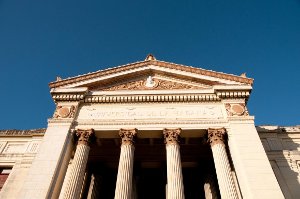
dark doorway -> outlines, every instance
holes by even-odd
[[[203,186],[203,180],[202,178],[203,174],[201,174],[201,170],[200,169],[196,167],[197,168],[183,168],[182,172],[183,172],[184,189],[185,197],[187,199],[199,199],[203,198],[204,199],[205,197]]]
[[[161,168],[141,168],[143,169],[139,169],[139,170],[135,176],[135,182],[136,180],[138,198],[147,199],[165,199],[166,197],[165,189],[166,185],[166,179],[165,170]]]

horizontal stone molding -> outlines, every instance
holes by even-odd
[[[250,91],[217,91],[217,94],[218,98],[224,99],[225,98],[248,98],[250,95]]]
[[[44,128],[40,129],[24,130],[0,130],[0,137],[3,136],[31,136],[38,135],[43,136],[45,133],[46,129]]]
[[[217,91],[216,94],[179,94],[161,95],[149,94],[141,95],[143,94],[137,95],[91,95],[79,94],[69,94],[65,93],[61,94],[52,94],[52,97],[55,102],[62,101],[77,101],[84,100],[84,102],[93,103],[115,103],[138,102],[193,102],[202,101],[200,102],[207,101],[221,101],[221,99],[226,99],[231,98],[229,99],[247,98],[251,95],[249,91]]]
[[[60,101],[76,101],[83,100],[85,96],[84,94],[52,94],[52,97],[55,102]]]
[[[183,102],[214,101],[220,101],[220,99],[214,94],[198,94],[194,95],[134,95],[122,96],[118,95],[104,96],[103,95],[99,96],[86,96],[84,100],[84,102],[89,103],[118,103],[139,102]]]
[[[225,118],[225,114],[220,104],[210,104],[196,104],[195,105],[179,104],[157,105],[148,106],[142,105],[143,104],[134,106],[129,104],[125,106],[124,105],[118,106],[111,105],[83,106],[80,108],[77,120],[93,120],[114,121],[118,121],[155,120],[169,121],[186,120],[210,120],[221,119]]]

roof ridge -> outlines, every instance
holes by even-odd
[[[77,79],[81,79],[78,81],[82,81],[93,78],[108,74],[112,71],[117,72],[119,72],[115,70],[125,69],[123,68],[132,67],[143,66],[147,63],[155,65],[155,64],[166,67],[171,68],[172,66],[176,66],[178,67],[173,69],[184,71],[183,69],[188,69],[185,71],[190,72],[193,72],[198,74],[205,75],[218,78],[223,78],[229,80],[242,82],[241,83],[253,84],[253,79],[246,77],[239,76],[232,74],[228,74],[226,73],[209,70],[198,67],[191,66],[169,62],[154,59],[152,60],[148,60],[135,62],[109,68],[95,71],[95,72],[86,73],[84,74],[55,81],[49,83],[49,87],[52,88],[65,85],[74,83]],[[181,69],[179,67],[183,68]],[[231,78],[228,77],[233,77]]]

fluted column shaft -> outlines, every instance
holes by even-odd
[[[233,179],[231,171],[230,165],[227,154],[225,144],[225,138],[226,132],[224,128],[220,128],[222,129],[208,129],[208,142],[210,143],[213,155],[217,176],[220,191],[222,199],[237,199],[238,197],[235,185]]]
[[[166,147],[167,159],[167,195],[168,199],[183,199],[185,198],[184,194],[184,190],[182,172],[179,141],[179,137],[181,130],[182,129],[164,129],[164,135]]]
[[[121,129],[119,133],[120,136],[122,140],[121,150],[118,169],[117,179],[115,193],[115,199],[131,199],[132,195],[132,177],[133,173],[134,153],[134,138],[137,132],[136,129]]]
[[[86,166],[90,149],[89,143],[90,143],[91,138],[94,134],[94,131],[91,129],[87,130],[77,130],[75,134],[79,137],[78,142],[76,149],[76,150],[72,163],[67,184],[64,191],[65,191],[63,197],[65,199],[78,199],[80,196],[82,185],[84,178]]]

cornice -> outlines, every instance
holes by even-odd
[[[78,101],[83,100],[85,95],[81,94],[71,94],[66,93],[62,94],[52,94],[52,97],[55,102],[60,101]]]
[[[101,70],[91,73],[86,74],[57,81],[49,83],[49,88],[54,88],[67,85],[74,83],[92,79],[95,78],[120,72],[127,70],[131,70],[135,68],[141,67],[149,65],[153,65],[168,68],[177,70],[187,72],[218,78],[234,81],[250,85],[254,84],[253,83],[253,79],[235,75],[222,73],[209,70],[206,70],[201,68],[197,68],[189,66],[167,62],[160,61],[156,60],[147,60],[145,61],[137,62],[116,67],[112,68],[109,68],[105,70]]]
[[[83,100],[85,96],[88,92],[88,88],[86,87],[81,87],[77,88],[55,88],[51,89],[50,94],[51,92],[52,97],[55,102],[60,101],[78,101]]]
[[[266,125],[262,125],[260,126],[256,126],[257,131],[260,133],[270,133],[268,134],[275,133],[280,133],[278,134],[282,133],[283,134],[289,133],[293,134],[291,133],[299,134],[300,132],[300,127],[299,125],[295,126],[283,126],[285,127],[279,126]]]
[[[102,96],[104,95],[99,96],[95,95],[91,96],[86,96],[84,100],[84,102],[89,103],[124,103],[145,102],[187,102],[208,101],[220,101],[220,99],[214,94],[181,94],[173,95],[168,95],[124,95],[122,96],[118,95]]]
[[[242,91],[228,91],[224,90],[222,91],[217,91],[216,93],[218,97],[222,99],[235,98],[245,98],[247,99],[250,95],[250,91],[240,90]]]
[[[14,130],[16,129],[10,130],[0,130],[0,137],[6,137],[11,136],[15,137],[24,136],[43,136],[45,133],[46,129],[44,128],[40,129],[24,130]]]
[[[75,101],[82,101],[92,103],[111,103],[144,102],[185,102],[208,101],[218,101],[226,99],[245,99],[247,100],[250,95],[250,90],[244,89],[242,86],[241,88],[235,87],[235,89],[231,88],[227,90],[202,89],[182,90],[150,90],[130,91],[132,92],[124,91],[90,91],[85,87],[79,92],[81,88],[75,89],[52,89],[51,92],[52,97],[55,102],[62,101],[70,102]]]

